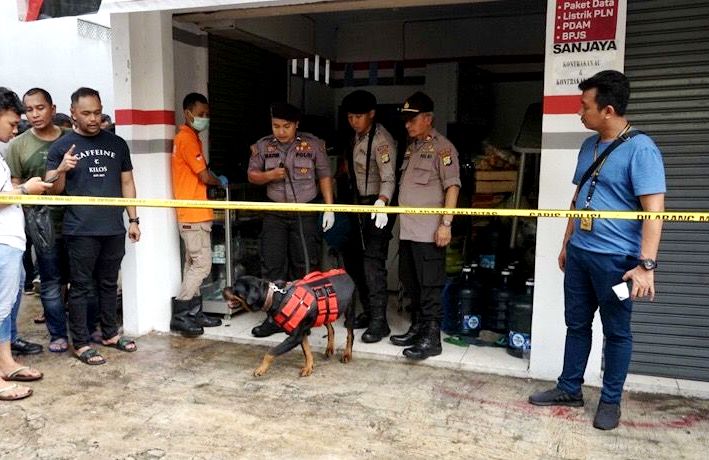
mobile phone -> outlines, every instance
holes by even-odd
[[[45,179],[44,182],[49,183],[53,183],[57,181],[59,177],[59,175],[56,175],[50,178]]]

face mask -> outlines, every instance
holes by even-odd
[[[193,117],[193,120],[191,124],[194,129],[199,132],[206,130],[209,126],[209,118],[201,117]]]

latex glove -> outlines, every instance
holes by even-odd
[[[323,219],[322,226],[323,232],[326,232],[332,228],[334,224],[335,220],[335,216],[334,212],[331,211],[327,211],[323,213]]]
[[[221,175],[217,177],[222,186],[226,188],[229,184],[229,180],[226,176],[222,175]]]
[[[380,229],[382,229],[387,225],[388,221],[388,217],[386,213],[371,213],[371,219],[375,221],[375,226]],[[378,207],[383,207],[387,205],[382,199],[377,199],[373,206]]]

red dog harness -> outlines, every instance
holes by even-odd
[[[289,334],[299,326],[313,304],[317,302],[318,315],[313,327],[317,327],[334,322],[338,316],[338,305],[337,296],[330,277],[346,274],[344,269],[333,269],[324,273],[316,271],[306,275],[302,280],[297,280],[291,288],[293,292],[281,310],[275,314],[273,318],[276,324]]]

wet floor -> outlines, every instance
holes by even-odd
[[[353,362],[343,365],[336,359],[326,360],[320,350],[315,353],[315,371],[310,378],[297,376],[303,360],[299,348],[276,360],[266,377],[255,378],[250,375],[267,349],[263,347],[155,334],[138,338],[139,352],[132,354],[101,348],[109,363],[91,368],[66,354],[45,353],[22,360],[45,372],[44,380],[30,384],[36,393],[24,401],[0,404],[0,458],[184,459],[201,458],[368,458],[381,459],[480,458],[647,459],[670,458],[705,459],[709,450],[709,400],[634,393],[624,395],[622,426],[611,432],[596,431],[591,425],[599,390],[585,388],[587,404],[584,408],[539,408],[526,404],[528,393],[547,387],[549,383],[426,366],[357,358],[357,348],[367,345],[355,343]],[[46,342],[44,326],[32,324],[31,318],[39,309],[37,301],[29,298],[22,313],[21,330],[26,338]]]

